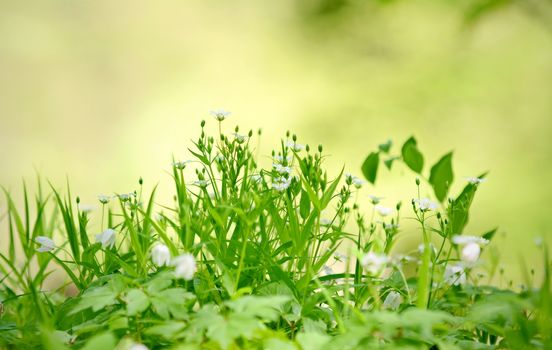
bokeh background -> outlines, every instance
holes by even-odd
[[[170,157],[189,159],[190,138],[198,136],[199,122],[205,118],[215,128],[209,109],[224,108],[234,112],[224,127],[229,131],[238,123],[242,130],[263,128],[260,154],[266,158],[288,129],[298,134],[300,143],[324,144],[331,172],[337,173],[342,165],[357,175],[366,154],[391,137],[397,148],[409,135],[415,135],[426,158],[426,169],[444,153],[455,149],[456,193],[464,183],[463,176],[473,176],[490,169],[490,174],[477,196],[468,232],[476,235],[499,226],[498,246],[505,268],[518,275],[520,261],[538,262],[532,237],[549,235],[552,229],[552,3],[548,0],[476,0],[466,1],[425,0],[367,1],[341,0],[217,1],[5,1],[0,2],[0,183],[14,194],[21,193],[21,180],[33,181],[36,171],[61,187],[68,176],[73,190],[84,202],[95,203],[97,194],[134,191],[141,175],[150,188],[159,181],[162,198],[170,199]],[[399,166],[393,173],[382,170],[376,188],[365,186],[361,195],[384,195],[389,206],[400,198],[407,202],[415,195],[414,174]],[[402,233],[405,243],[417,237],[415,230]]]

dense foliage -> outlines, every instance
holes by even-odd
[[[6,190],[6,211],[1,215],[7,231],[2,236],[0,268],[0,348],[87,349],[327,349],[552,349],[552,305],[549,266],[545,245],[541,243],[544,260],[543,283],[536,287],[529,280],[520,292],[483,284],[483,276],[490,281],[498,268],[495,261],[484,267],[479,256],[486,251],[496,229],[475,237],[463,234],[472,201],[486,175],[466,179],[466,185],[458,195],[449,194],[453,181],[452,152],[445,155],[424,174],[424,158],[414,138],[409,138],[395,155],[390,141],[368,155],[362,167],[363,176],[373,185],[383,165],[390,170],[403,164],[416,174],[412,178],[419,194],[430,188],[436,201],[419,196],[386,208],[381,198],[371,196],[368,216],[358,203],[364,180],[342,172],[332,179],[323,168],[323,147],[303,146],[289,133],[272,155],[272,168],[260,169],[254,145],[255,133],[227,135],[221,131],[228,112],[214,111],[220,133],[215,137],[207,137],[202,121],[201,134],[190,150],[194,161],[173,161],[171,173],[174,183],[174,203],[165,206],[155,201],[155,189],[146,196],[141,178],[135,192],[100,197],[96,214],[102,228],[92,229],[88,222],[94,213],[68,190],[63,194],[53,186],[46,192],[40,182],[34,200],[25,188],[21,207]],[[420,249],[409,255],[397,254],[393,248],[403,220],[417,221]],[[44,287],[58,281],[56,288]]]

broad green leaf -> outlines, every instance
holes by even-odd
[[[326,334],[318,332],[307,332],[303,333],[299,333],[296,338],[298,343],[301,345],[302,350],[317,350],[323,348],[323,346],[327,344],[331,338],[331,337]],[[319,321],[320,322],[323,324],[323,322]]]
[[[127,312],[129,316],[133,316],[146,310],[150,306],[150,301],[148,297],[142,290],[138,289],[131,289],[127,294],[125,299],[127,303]]]
[[[444,156],[431,168],[429,181],[432,185],[436,196],[439,201],[443,202],[446,198],[450,187],[453,181],[452,158],[452,151]]]
[[[367,157],[362,165],[362,172],[365,177],[370,183],[374,184],[376,180],[377,173],[379,162],[379,153],[377,152],[372,152]]]
[[[423,155],[421,153],[418,149],[416,140],[414,137],[410,137],[403,145],[401,151],[402,157],[405,164],[412,170],[418,173],[421,173],[423,169],[424,161]]]
[[[110,331],[105,333],[99,334],[94,336],[88,340],[84,347],[81,348],[81,350],[88,350],[109,349],[113,349],[116,344],[116,339]]]
[[[496,233],[498,229],[499,228],[494,228],[494,229],[489,231],[482,235],[482,238],[487,239],[485,240],[491,241],[494,236]]]
[[[305,190],[301,190],[300,207],[300,214],[303,219],[305,219],[309,216],[310,210],[310,202],[308,194]]]
[[[392,145],[392,140],[389,140],[385,143],[381,143],[383,144],[378,145],[379,150],[385,153],[389,153],[390,150]]]

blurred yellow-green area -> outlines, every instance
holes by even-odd
[[[533,236],[548,236],[552,229],[552,15],[549,1],[448,1],[440,0],[350,1],[345,0],[273,1],[3,1],[0,7],[0,183],[17,196],[21,191],[21,180],[34,181],[35,169],[62,189],[67,176],[74,192],[86,203],[96,203],[96,194],[133,191],[141,175],[148,189],[160,182],[160,200],[170,203],[171,183],[169,173],[172,154],[178,159],[189,159],[190,139],[198,136],[200,120],[207,119],[210,130],[216,131],[216,124],[207,112],[221,107],[234,113],[223,125],[228,133],[239,123],[241,131],[263,128],[260,153],[268,165],[270,153],[288,129],[297,134],[301,143],[324,144],[333,175],[345,164],[347,171],[360,175],[360,166],[368,153],[391,137],[396,152],[409,135],[415,135],[426,158],[426,170],[443,154],[453,149],[456,180],[452,193],[457,193],[465,183],[464,176],[475,176],[489,169],[488,179],[478,192],[467,233],[480,234],[498,225],[497,245],[505,267],[517,271],[520,260],[541,263],[533,244]],[[366,185],[360,194],[363,199],[369,194],[384,195],[388,206],[401,198],[406,204],[415,196],[414,175],[404,167],[398,167],[391,173],[381,168],[376,188]],[[403,242],[418,240],[417,231],[404,231]]]

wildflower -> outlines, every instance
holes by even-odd
[[[290,174],[292,171],[291,167],[287,166],[282,166],[281,164],[275,163],[273,165],[274,170],[281,174]]]
[[[455,265],[447,265],[446,270],[445,268],[444,278],[445,282],[449,284],[450,285],[456,285],[454,286],[460,285],[466,283],[466,275],[465,270],[463,266],[459,264]]]
[[[181,170],[185,169],[185,168],[188,164],[192,162],[191,160],[186,160],[184,161],[180,161],[174,162],[172,163],[173,167],[177,168],[177,169]]]
[[[374,195],[370,195],[368,196],[371,200],[372,204],[376,205],[383,199],[385,198],[383,197],[379,197]]]
[[[145,345],[141,343],[133,343],[129,348],[129,350],[149,350],[149,348]]]
[[[56,247],[55,243],[51,238],[43,236],[37,236],[35,239],[36,242],[41,245],[37,250],[39,252],[49,252],[55,249]]]
[[[486,179],[485,178],[471,177],[465,177],[466,180],[471,184],[476,185],[486,181]]]
[[[325,266],[324,264],[323,269],[325,275],[330,275],[334,274],[334,272],[332,268],[326,265]]]
[[[152,260],[155,265],[160,267],[163,266],[168,266],[170,263],[171,255],[169,249],[165,244],[159,243],[152,248],[151,257]]]
[[[467,245],[471,243],[475,243],[479,245],[485,245],[489,243],[489,240],[486,239],[482,237],[476,236],[460,235],[456,235],[452,237],[452,242],[457,245]]]
[[[326,218],[321,218],[320,220],[320,224],[323,226],[330,226],[332,222],[330,219]]]
[[[425,247],[424,243],[422,243],[418,245],[418,250],[420,254],[423,254]],[[436,247],[430,241],[429,246],[430,248],[434,255],[435,254],[437,253]]]
[[[476,243],[469,243],[462,249],[461,254],[461,258],[464,262],[469,263],[475,263],[479,258],[481,251],[481,247]]]
[[[414,202],[417,206],[419,210],[424,211],[436,210],[438,208],[438,204],[435,202],[427,198],[423,198],[421,199],[414,199]]]
[[[244,143],[247,137],[244,135],[239,134],[235,132],[234,134],[233,132],[233,135],[238,143]]]
[[[347,258],[348,257],[344,254],[337,252],[334,255],[334,259],[337,261],[342,262],[346,260]]]
[[[135,196],[135,193],[125,193],[123,194],[118,194],[118,198],[122,201],[125,202],[129,200],[134,196]]]
[[[273,179],[272,184],[272,188],[276,190],[281,192],[285,190],[290,187],[291,182],[291,178],[288,179],[284,177],[281,177]]]
[[[401,294],[395,291],[390,291],[387,295],[383,303],[383,307],[386,309],[392,310],[396,310],[399,308],[403,301]]]
[[[259,174],[254,174],[250,176],[251,180],[257,183],[261,183],[262,181],[262,176]]]
[[[78,207],[81,212],[83,212],[87,213],[91,212],[96,209],[96,206],[88,204],[79,204]]]
[[[305,147],[304,145],[297,143],[293,141],[289,141],[287,144],[288,148],[289,147],[296,152],[298,152],[302,151]]]
[[[195,273],[197,269],[195,259],[193,255],[188,253],[181,255],[174,258],[171,263],[175,268],[175,277],[180,278],[187,280],[192,280]]]
[[[346,181],[349,185],[350,184],[354,185],[357,189],[361,187],[365,182],[361,179],[349,173],[348,173],[345,175]]]
[[[201,187],[207,187],[207,186],[209,183],[209,181],[205,180],[197,180],[193,182],[193,184],[198,186]]]
[[[286,162],[287,163],[291,162],[293,158],[292,156],[288,156],[284,158],[282,155],[277,155],[273,157],[274,161],[278,163],[282,163]]]
[[[383,223],[383,226],[385,230],[397,230],[400,226],[399,224],[389,223],[390,224],[386,223]]]
[[[376,274],[381,271],[381,270],[385,265],[388,261],[388,257],[383,254],[377,254],[373,252],[369,252],[362,257],[360,262],[365,270],[372,274]]]
[[[211,110],[210,113],[214,118],[220,122],[224,120],[231,115],[231,112],[226,111],[222,109],[217,109],[219,110]]]
[[[106,204],[110,201],[111,197],[111,196],[101,194],[99,195],[98,196],[98,200],[99,200],[101,204]]]
[[[102,244],[102,248],[106,250],[106,247],[110,248],[114,248],[116,238],[116,234],[114,230],[109,228],[108,229],[101,233],[96,235],[96,242],[100,242]]]
[[[379,205],[375,205],[375,209],[379,214],[380,215],[384,217],[389,215],[393,213],[394,210],[391,208],[383,206],[378,204]]]

